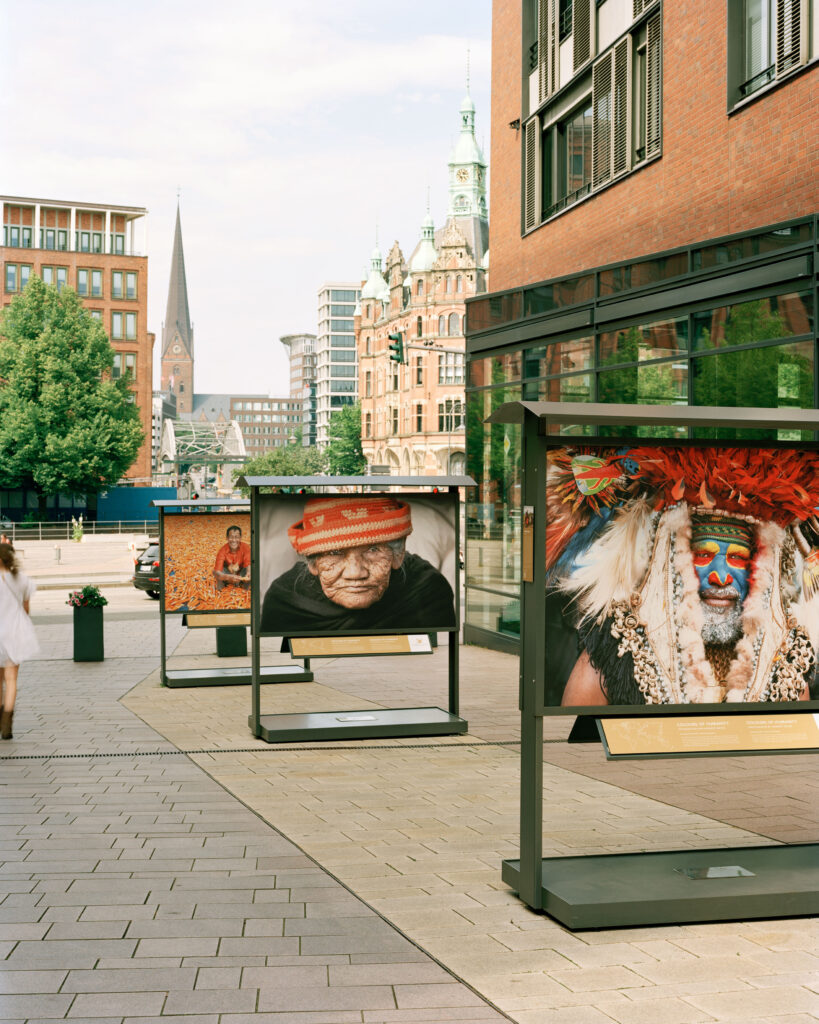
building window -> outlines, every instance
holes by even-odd
[[[447,330],[446,332],[447,320],[444,315],[440,315],[438,321],[438,332],[439,336],[446,336]]]
[[[460,319],[458,313],[453,313],[449,315],[448,324],[448,332],[450,336],[457,336],[460,332]]]
[[[137,314],[134,312],[127,312],[125,315],[125,337],[130,340],[135,340],[137,336]]]
[[[96,253],[100,253],[103,251],[102,234],[101,232],[93,232],[91,242],[92,252]]]
[[[640,24],[597,58],[588,73],[577,76],[575,88],[581,95],[585,87],[587,98],[567,115],[547,107],[525,122],[523,135],[524,181],[522,199],[523,230],[527,231],[633,169],[638,164],[661,153],[662,129],[662,70],[661,17],[660,12]]]
[[[559,0],[559,9],[558,13],[559,23],[559,42],[562,43],[572,34],[572,9],[573,5],[572,0]]]
[[[464,384],[464,354],[459,352],[448,352],[439,354],[438,361],[438,384]]]
[[[450,293],[452,289],[452,283],[451,278],[448,274],[445,279],[445,292]]]
[[[542,203],[543,216],[547,217],[573,203],[590,191],[592,176],[592,129],[593,109],[590,100],[586,101],[566,119],[547,128],[542,139]]]
[[[112,271],[112,282],[111,297],[114,299],[119,299],[123,298],[123,271]]]
[[[118,255],[123,255],[125,252],[125,237],[124,233],[112,233],[110,237],[111,247],[111,252]]]
[[[58,292],[67,286],[68,269],[65,267],[55,267],[56,277],[56,285]]]
[[[464,426],[464,420],[463,401],[460,399],[447,399],[438,403],[438,429],[440,433],[449,433]]]
[[[416,406],[416,418],[415,429],[417,433],[423,433],[423,405],[419,402]]]
[[[29,227],[22,227],[22,236],[21,240],[23,248],[32,248],[32,229]]]
[[[423,280],[419,278],[416,283],[416,296],[422,296],[424,289],[423,284],[424,286]]]
[[[102,270],[91,270],[91,297],[102,297]]]
[[[365,373],[365,397],[371,397],[372,391],[372,374],[370,370]]]
[[[100,322],[102,321],[102,310],[90,310],[90,314],[93,319]]]
[[[112,373],[112,377],[116,379],[126,374],[132,381],[136,379],[136,353],[115,353]]]
[[[77,251],[86,252],[91,252],[91,233],[87,231],[78,232],[76,234],[75,247]]]
[[[77,269],[77,294],[81,296],[89,296],[89,271],[86,269]]]
[[[417,356],[415,364],[415,380],[416,386],[423,385],[423,360],[421,356]]]
[[[111,317],[111,335],[112,339],[123,339],[123,312],[113,311]]]
[[[371,346],[371,337],[367,336],[365,343],[365,355],[372,355]]]
[[[372,434],[372,414],[368,411],[365,416],[365,437],[370,438]]]
[[[60,251],[67,251],[68,247],[68,231],[64,229],[57,231],[57,249]]]
[[[41,278],[44,284],[49,285],[54,285],[54,268],[50,266],[41,266]]]
[[[15,248],[20,246],[20,230],[19,226],[10,226],[8,225],[4,227],[4,242],[6,246]]]
[[[463,280],[461,275],[456,276],[456,292],[460,294],[463,290]]]
[[[397,435],[399,431],[399,411],[397,407],[394,407],[391,414],[392,418],[392,434]]]
[[[419,316],[416,321],[416,335],[419,339],[423,334],[423,319]]]

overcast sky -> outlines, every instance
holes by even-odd
[[[469,49],[478,141],[489,155],[490,0],[417,0],[399,5],[365,0],[233,0],[229,3],[200,0],[74,0],[0,0],[0,194],[139,206],[148,208],[149,330],[156,332],[155,382],[158,371],[178,187],[191,314],[195,327],[195,391],[288,393],[287,362],[280,335],[316,329],[316,292],[323,281],[358,279],[375,243],[376,225],[384,254],[397,238],[407,256],[419,236],[429,184],[435,226],[444,223],[447,199],[447,159],[457,132]]]

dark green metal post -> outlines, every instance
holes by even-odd
[[[258,487],[251,487],[251,651],[252,729],[257,738],[261,736],[260,707],[260,622],[261,616],[259,574],[260,569],[259,546],[259,520]]]
[[[546,665],[545,634],[545,583],[546,521],[545,446],[539,434],[537,418],[527,413],[521,426],[521,456],[523,469],[521,527],[523,532],[527,509],[533,509],[533,528],[531,565],[524,565],[522,555],[520,689],[521,727],[520,836],[520,897],[534,909],[542,909],[542,867],[543,717]]]
[[[166,661],[167,657],[166,642],[165,597],[164,581],[165,577],[164,534],[164,510],[161,506],[158,510],[160,561],[160,652],[161,656],[160,677],[161,684],[166,684]]]

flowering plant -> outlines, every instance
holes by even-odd
[[[84,532],[83,523],[83,517],[81,513],[78,520],[73,516],[71,517],[72,531],[72,540],[78,542],[82,541]]]
[[[69,597],[66,603],[73,607],[102,607],[108,603],[107,598],[104,597],[98,587],[94,585],[87,585],[80,590],[69,592]]]

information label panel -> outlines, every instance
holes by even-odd
[[[293,657],[299,658],[312,657],[366,656],[396,654],[432,654],[431,642],[428,634],[406,634],[401,635],[339,636],[304,638],[291,638],[289,641]]]

